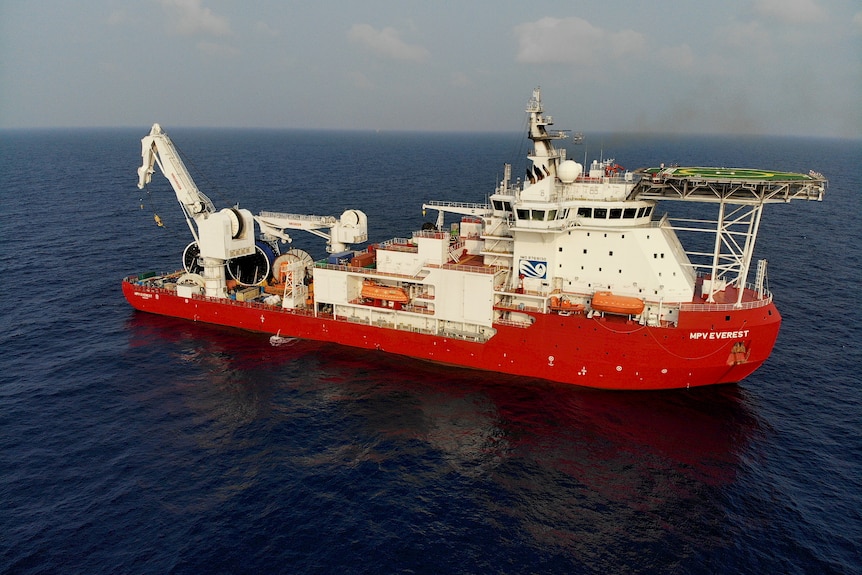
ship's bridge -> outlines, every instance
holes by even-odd
[[[653,209],[653,202],[645,201],[610,202],[596,201],[581,201],[562,203],[525,203],[516,205],[514,211],[515,217],[511,224],[515,230],[561,230],[577,226],[585,226],[615,228],[627,228],[649,224]]]

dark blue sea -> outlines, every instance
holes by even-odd
[[[796,138],[587,135],[584,146],[569,146],[569,157],[613,157],[627,169],[666,163],[822,171],[831,181],[824,201],[767,206],[755,257],[769,260],[769,284],[785,321],[774,354],[764,367],[740,384],[670,392],[609,392],[451,368],[310,341],[272,348],[268,336],[137,313],[122,298],[119,280],[130,273],[175,270],[190,236],[168,183],[158,174],[148,192],[136,189],[143,126],[134,130],[0,131],[0,572],[20,574],[330,574],[415,573],[492,574],[849,574],[862,572],[862,364],[860,328],[862,141]],[[524,171],[527,140],[520,134],[364,133],[179,129],[164,126],[184,154],[199,186],[220,206],[338,216],[347,207],[369,214],[371,241],[407,235],[422,225],[421,203],[431,199],[484,202],[509,161],[516,176]],[[323,257],[322,241],[295,231],[293,246]],[[677,215],[696,206],[665,202],[660,209]]]

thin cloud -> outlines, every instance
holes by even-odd
[[[450,81],[450,85],[457,87],[466,87],[472,85],[472,81],[468,75],[462,72],[455,72],[451,74]]]
[[[421,61],[429,58],[429,52],[422,46],[408,44],[401,39],[399,34],[395,29],[388,27],[378,30],[367,24],[354,24],[347,33],[350,41],[366,48],[378,55],[390,59],[410,61]]]
[[[813,0],[756,0],[754,4],[755,11],[761,15],[784,23],[793,24],[805,24],[819,22],[826,18],[826,11]]]
[[[209,56],[219,57],[232,56],[236,56],[241,52],[232,46],[224,44],[205,41],[201,41],[197,43],[197,49],[201,52]]]
[[[658,57],[660,62],[669,68],[678,69],[691,69],[695,63],[695,57],[691,48],[686,43],[678,46],[661,48],[658,52]]]
[[[260,36],[276,37],[279,36],[279,32],[271,26],[265,21],[258,21],[255,25],[255,29],[256,33]]]
[[[518,43],[518,51],[515,59],[520,62],[541,64],[548,63],[599,64],[608,57],[619,58],[642,54],[646,47],[646,38],[641,34],[632,30],[610,32],[594,25],[579,17],[560,18],[546,17],[537,21],[525,23],[515,27],[515,33]]]
[[[773,56],[773,44],[771,32],[758,21],[750,21],[748,22],[734,22],[725,26],[718,26],[715,31],[715,41],[721,45],[731,49],[735,53],[742,51],[750,55],[750,58],[755,59],[759,62],[769,61]],[[716,53],[716,59],[720,59],[724,52]]]
[[[355,70],[351,70],[348,75],[354,87],[364,91],[371,91],[377,89],[374,84],[367,76],[360,72]]]
[[[114,10],[108,14],[107,21],[108,26],[117,26],[124,25],[132,21],[127,12],[123,10]]]
[[[193,35],[202,34],[218,36],[227,36],[232,34],[229,22],[226,18],[217,15],[202,5],[202,0],[161,0],[161,4],[171,15],[171,24],[176,32],[183,35]]]

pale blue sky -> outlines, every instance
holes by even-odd
[[[303,2],[279,0],[0,0],[0,128],[103,126],[191,126],[464,131],[515,131],[522,128],[523,110],[534,86],[541,85],[547,110],[560,119],[556,127],[584,131],[790,134],[862,138],[862,4],[857,0],[695,0],[511,1],[473,1],[453,2],[364,0]]]

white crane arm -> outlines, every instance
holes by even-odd
[[[207,294],[223,298],[224,278],[223,267],[225,261],[255,253],[254,220],[250,211],[237,208],[227,208],[217,211],[210,199],[197,188],[171,140],[156,122],[152,127],[150,133],[142,139],[142,164],[138,170],[138,187],[143,188],[149,183],[154,172],[154,166],[158,165],[164,175],[169,181],[184,212],[186,221],[199,248],[201,257],[204,261],[205,278],[212,280],[207,286]]]
[[[209,198],[198,189],[168,135],[161,128],[157,122],[152,127],[151,132],[142,139],[142,164],[138,171],[139,179],[138,188],[142,189],[149,183],[154,172],[154,165],[157,164],[174,189],[177,199],[188,215],[194,218],[199,214],[208,214],[215,213],[215,207]]]
[[[346,210],[338,220],[332,216],[322,216],[266,212],[261,212],[255,219],[263,232],[288,242],[292,241],[284,231],[290,229],[306,231],[327,240],[327,250],[331,253],[344,251],[347,245],[367,241],[367,216],[359,210]]]

